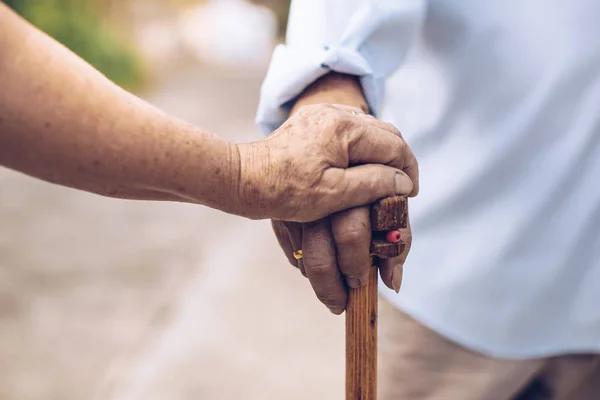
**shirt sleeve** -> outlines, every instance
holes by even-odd
[[[427,0],[293,0],[291,4],[286,43],[276,47],[265,79],[262,86],[256,121],[262,131],[267,134],[279,127],[289,115],[292,101],[312,82],[331,71],[359,76],[371,113],[378,114],[383,96],[385,79],[399,67],[420,29],[425,16]]]

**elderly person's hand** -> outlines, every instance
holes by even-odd
[[[308,278],[318,298],[335,314],[341,314],[346,308],[348,287],[356,288],[366,284],[371,264],[370,250],[371,234],[368,205],[343,210],[316,221],[307,223],[290,222],[274,219],[272,223],[276,236],[290,263],[299,268],[303,275]],[[297,102],[292,111],[293,115],[305,115],[313,110],[306,105],[325,102],[332,102],[353,105],[366,111],[367,107],[360,88],[355,78],[332,73],[319,80],[306,90]],[[412,186],[407,185],[395,193],[414,196],[418,193],[418,164],[410,148],[403,142],[399,147],[389,148],[383,154],[389,160],[377,159],[380,161],[406,173],[397,175],[410,178]],[[402,240],[406,245],[403,253],[398,257],[380,261],[379,269],[382,280],[386,286],[398,292],[401,284],[403,265],[410,250],[412,235],[409,223],[408,228],[401,230]],[[398,138],[402,137],[399,131],[391,125],[378,121],[372,117],[364,115],[360,119],[391,133]],[[364,142],[364,146],[375,145],[381,138],[366,135],[363,140],[374,141],[370,143]],[[359,187],[364,193],[353,194],[358,198],[369,195],[367,187]],[[302,259],[296,260],[293,253],[301,248],[303,253]],[[328,142],[325,150],[338,148],[336,143]]]
[[[240,182],[240,214],[254,218],[270,218],[289,221],[304,222],[314,221],[338,211],[368,204],[380,198],[395,195],[407,195],[413,191],[413,183],[403,170],[408,165],[414,162],[414,156],[396,128],[363,113],[360,109],[333,105],[310,105],[301,109],[267,139],[244,145],[238,145],[241,163]]]
[[[337,102],[327,98],[303,108],[296,104],[294,116],[268,138],[254,143],[235,145],[209,132],[172,117],[119,88],[71,52],[38,30],[0,3],[0,71],[0,165],[50,182],[107,196],[143,200],[165,200],[195,203],[251,218],[266,218],[306,223],[299,232],[292,223],[276,228],[288,256],[304,246],[303,267],[318,295],[335,313],[345,308],[346,285],[355,286],[362,284],[364,273],[368,272],[370,231],[366,205],[382,197],[415,193],[418,185],[414,156],[396,129],[350,107],[315,104]],[[382,273],[385,282],[396,282],[398,268],[389,276]]]
[[[34,28],[0,2],[0,47],[5,55],[0,61],[0,165],[55,183],[108,196],[134,199],[169,200],[196,203],[250,218],[269,218],[300,222],[313,221],[343,209],[367,204],[385,196],[410,193],[414,185],[401,169],[412,154],[396,130],[350,107],[313,104],[301,110],[270,137],[253,143],[236,145],[212,133],[172,117],[119,88],[71,52]]]

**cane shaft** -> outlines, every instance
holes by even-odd
[[[346,400],[358,399],[365,400],[375,400],[377,384],[377,295],[378,271],[375,265],[370,270],[369,278],[367,284],[359,288],[349,290],[346,312]]]
[[[374,204],[371,209],[371,227],[373,231],[373,241],[371,245],[372,263],[367,284],[357,289],[350,288],[346,310],[346,400],[376,400],[377,394],[377,363],[378,285],[378,270],[377,265],[380,258],[389,258],[398,256],[404,250],[404,243],[390,243],[383,239],[387,230],[407,228],[407,198],[395,196],[381,200]]]

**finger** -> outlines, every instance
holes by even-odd
[[[324,187],[332,188],[336,194],[335,201],[330,204],[325,215],[328,215],[338,211],[369,204],[381,198],[396,195],[407,195],[412,191],[413,187],[412,181],[404,172],[389,166],[374,164],[367,164],[344,169],[330,168],[325,171],[322,178]]]
[[[414,184],[413,190],[409,196],[413,197],[417,195],[419,191],[419,172],[417,160],[412,150],[408,145],[402,154],[403,158],[399,160],[400,164],[389,164],[402,170],[410,177]],[[381,129],[389,132],[396,136],[403,138],[401,132],[393,125],[377,119],[370,115],[365,114],[360,116],[362,118]]]
[[[332,313],[337,314],[341,314],[345,309],[347,298],[347,289],[345,283],[337,265],[335,246],[333,240],[330,230],[328,219],[322,219],[315,222],[307,223],[303,225],[303,258],[306,274],[318,299],[329,308]]]
[[[343,130],[342,134],[346,135],[348,142],[351,146],[368,143],[380,149],[384,146],[392,146],[396,150],[400,150],[407,153],[407,157],[414,158],[414,155],[404,139],[400,131],[392,124],[381,121],[370,115],[351,111],[338,115],[338,124]],[[391,154],[394,162],[402,162],[402,160],[397,158],[399,154],[396,152]],[[367,153],[368,158],[374,156]],[[384,131],[388,135],[381,135]],[[385,154],[390,154],[388,150]],[[377,162],[382,162],[378,159]],[[401,166],[396,167],[401,168]]]
[[[356,108],[342,105],[330,105],[329,109],[334,109],[338,111],[337,118],[337,133],[341,138],[346,140],[348,145],[348,157],[338,161],[340,165],[333,165],[340,168],[350,165],[374,163],[388,165],[404,171],[413,181],[413,190],[408,195],[415,196],[418,192],[419,185],[418,164],[413,152],[404,140],[399,130],[392,125],[378,120]]]
[[[337,263],[342,274],[348,286],[354,288],[362,286],[367,283],[369,275],[369,268],[372,266],[370,254],[371,230],[370,226],[369,211],[369,207],[358,207],[339,212],[330,216],[333,238],[335,242],[337,257]]]
[[[397,257],[384,260],[380,260],[379,265],[380,273],[382,280],[386,286],[398,292],[401,285],[404,265],[411,248],[412,240],[412,233],[409,221],[407,228],[400,229],[402,243],[404,244],[404,248],[401,254]]]
[[[389,165],[402,170],[410,177],[413,182],[413,191],[408,195],[412,197],[417,195],[419,191],[419,172],[417,160],[412,150],[405,141],[400,131],[392,124],[381,121],[371,115],[365,113],[361,110],[349,106],[335,105],[334,107],[346,112],[352,116],[347,118],[355,118],[367,132],[357,131],[362,133],[362,135],[355,136],[355,142],[351,141],[350,150],[354,151],[356,157],[349,156],[351,164],[362,163],[380,163]],[[382,130],[391,133],[393,137],[401,139],[401,142],[390,137],[383,136],[376,130]],[[381,160],[382,158],[390,160],[387,162]],[[373,155],[380,159],[373,159]],[[374,141],[375,137],[380,141]],[[395,146],[391,145],[394,141]]]
[[[379,260],[378,264],[381,278],[385,285],[398,293],[400,289],[402,281],[403,269],[403,264],[399,260],[400,257],[393,257],[395,258],[383,259]]]
[[[388,165],[404,171],[408,174],[413,182],[413,190],[418,190],[419,181],[418,172],[418,164],[413,152],[403,139],[387,130],[380,128],[373,124],[369,124],[365,132],[349,144],[348,155],[350,164],[358,164],[375,163]]]
[[[284,221],[275,220],[271,220],[271,224],[278,242],[288,260],[293,266],[297,266],[296,260],[293,255],[294,248],[290,239],[289,233]]]
[[[303,230],[302,224],[294,222],[285,222],[285,225],[287,228],[290,241],[294,250],[302,250],[302,228]],[[303,258],[299,259],[300,260],[295,260],[296,264],[303,276],[307,277],[305,269]]]

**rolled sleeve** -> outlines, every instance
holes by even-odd
[[[378,114],[383,96],[385,79],[398,68],[415,39],[423,21],[426,9],[426,0],[294,0],[291,5],[286,44],[277,46],[273,54],[267,75],[262,86],[256,121],[262,131],[267,134],[279,127],[288,117],[292,102],[308,86],[320,77],[332,71],[359,77],[368,104],[373,115]]]

